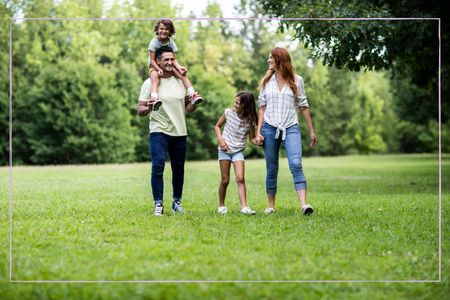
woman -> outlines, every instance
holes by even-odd
[[[260,83],[258,125],[256,135],[256,142],[263,145],[266,163],[266,190],[268,197],[268,207],[263,211],[267,214],[275,212],[275,198],[277,190],[278,160],[280,145],[283,144],[288,156],[289,167],[292,174],[297,196],[300,202],[302,213],[309,216],[314,210],[306,201],[306,180],[302,168],[302,154],[300,129],[298,125],[297,110],[301,112],[306,122],[311,140],[310,147],[314,147],[318,144],[314,130],[302,78],[294,73],[294,70],[288,50],[278,47],[271,50],[268,60],[268,70]]]

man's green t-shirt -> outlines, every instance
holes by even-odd
[[[181,80],[173,76],[168,78],[161,78],[158,87],[158,98],[163,102],[158,111],[151,111],[149,117],[150,121],[149,125],[150,133],[157,132],[161,132],[171,136],[187,136],[186,121],[185,99],[186,91]],[[151,88],[151,79],[149,78],[143,83],[140,94],[139,100],[144,101],[148,100],[150,98]]]

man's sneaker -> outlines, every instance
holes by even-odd
[[[153,104],[153,111],[157,111],[160,107],[162,104],[162,103],[158,98]]]
[[[301,207],[302,212],[304,215],[308,215],[312,214],[314,210],[313,210],[312,206],[308,205],[310,204],[306,204]]]
[[[217,211],[218,211],[219,214],[223,215],[227,214],[227,207],[225,206],[220,206]]]
[[[161,205],[155,205],[154,211],[154,215],[157,216],[162,216],[164,212],[164,207]]]
[[[272,208],[269,207],[265,209],[264,212],[266,214],[271,214],[275,212],[275,210],[276,209]]]
[[[191,104],[195,106],[201,104],[199,103],[203,102],[203,98],[196,92],[195,91],[193,95],[192,93],[191,100]]]
[[[257,213],[256,212],[250,209],[252,208],[249,207],[245,207],[240,210],[242,214],[248,215],[252,215]]]
[[[181,202],[173,201],[172,204],[172,211],[175,213],[184,213],[184,211],[182,207]]]

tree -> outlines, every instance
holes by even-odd
[[[122,98],[114,86],[114,74],[111,74],[107,68],[87,62],[80,62],[71,65],[72,73],[57,71],[72,62],[63,59],[54,64],[45,66],[40,75],[28,94],[31,100],[28,104],[30,108],[29,116],[30,120],[40,120],[34,124],[30,123],[21,123],[25,129],[32,153],[26,163],[43,164],[97,163],[134,161],[134,145],[137,139],[135,132],[130,123],[131,116],[125,104],[127,99]]]
[[[356,153],[364,154],[385,152],[389,150],[393,152],[397,149],[395,135],[390,132],[395,121],[395,117],[389,104],[392,97],[389,87],[389,81],[383,73],[373,72],[360,73],[330,68],[306,59],[305,49],[300,47],[290,51],[292,55],[297,58],[294,62],[296,72],[304,77],[305,87],[316,132],[319,138],[319,147],[313,148],[304,147],[304,155],[342,155]],[[308,145],[310,141],[304,122],[300,121],[303,145]]]
[[[408,85],[403,87],[409,90],[416,90],[410,97],[404,97],[406,90],[396,87],[394,91],[395,104],[400,118],[416,124],[438,119],[438,96],[437,92],[438,82],[438,24],[437,20],[387,21],[299,21],[287,20],[279,22],[279,30],[292,29],[294,38],[303,42],[310,48],[312,57],[321,58],[325,65],[357,71],[364,69],[389,69],[395,78],[409,79]],[[404,2],[390,1],[333,1],[333,5],[329,5],[329,1],[299,1],[257,0],[271,17],[292,18],[298,17],[307,18],[331,18],[382,17],[386,18],[404,16],[437,18],[443,16],[445,2],[420,0]],[[444,61],[442,68],[443,85],[442,89],[444,96],[448,91],[447,76],[449,72],[448,64]],[[448,40],[450,32],[448,22],[444,22],[441,31],[444,41]],[[442,122],[449,122],[450,110],[448,106],[443,106]],[[449,53],[448,43],[443,42],[443,53]]]
[[[280,30],[293,29],[295,38],[304,42],[306,46],[310,48],[312,56],[321,57],[326,65],[357,71],[364,69],[389,69],[398,77],[408,76],[413,84],[419,88],[426,90],[429,95],[429,101],[415,101],[421,103],[421,110],[427,112],[427,118],[437,119],[437,100],[438,38],[438,22],[421,20],[403,21],[309,21],[280,21],[279,26]],[[444,12],[444,3],[440,1],[426,1],[420,0],[404,2],[392,1],[333,1],[333,5],[329,5],[329,1],[299,1],[257,0],[269,15],[282,18],[294,18],[300,16],[304,18],[330,18],[381,17],[385,18],[405,16],[437,18]],[[414,109],[408,110],[406,106],[402,106],[405,113],[415,118],[415,122],[423,122],[422,115],[415,115],[418,111]],[[448,24],[444,22],[441,32],[444,40],[448,40],[449,35]],[[448,74],[448,67],[445,63],[443,67],[443,75]],[[448,53],[448,42],[444,47],[444,53]],[[444,114],[444,121],[448,120],[450,114]],[[444,92],[448,91],[448,85],[444,84]]]
[[[12,8],[4,2],[0,2],[0,7],[0,81],[0,155],[1,164],[6,164],[9,150],[8,150],[9,130],[9,74],[8,70],[9,68],[9,34],[10,18],[13,14]]]
[[[148,54],[147,50],[150,40],[155,36],[153,30],[155,20],[143,21],[127,20],[125,21],[114,21],[101,23],[103,26],[101,31],[103,35],[107,40],[106,45],[118,51],[113,56],[111,51],[106,52],[105,61],[119,68],[116,74],[116,87],[124,99],[128,99],[128,106],[132,120],[132,126],[137,129],[137,134],[139,138],[135,148],[135,156],[137,161],[149,161],[149,136],[148,118],[141,118],[136,115],[136,109],[140,88],[143,82],[148,76],[148,67],[147,62]],[[174,17],[176,13],[175,9],[171,7],[169,1],[137,0],[139,1],[115,1],[106,13],[109,17],[124,18],[141,18],[161,16],[168,17]],[[179,48],[183,51],[185,42],[189,36],[185,33],[188,22],[175,22],[176,32],[175,40]]]
[[[237,34],[232,34],[235,47],[235,51],[233,52],[232,67],[234,85],[238,91],[246,90],[252,92],[255,98],[258,102],[259,88],[259,82],[266,72],[268,68],[267,61],[268,54],[275,44],[282,42],[284,37],[276,33],[269,30],[270,26],[269,22],[261,19],[263,16],[263,11],[260,5],[254,0],[241,0],[239,4],[233,9],[241,16],[245,16],[251,18],[240,23],[240,27]],[[245,151],[246,157],[263,157],[262,147],[250,144],[247,144]]]
[[[15,68],[13,99],[13,128],[14,134],[13,145],[15,162],[39,164],[126,162],[133,161],[137,136],[136,130],[132,126],[128,98],[123,97],[124,93],[118,75],[130,69],[124,64],[112,64],[120,53],[115,46],[109,44],[100,22],[53,20],[51,21],[26,21],[17,26],[21,33],[14,44],[17,49],[13,56],[19,61],[24,60],[23,66]],[[93,15],[98,16],[102,10],[102,1],[90,1],[78,3],[71,1],[62,1],[58,3],[51,1],[29,2],[25,7],[24,14],[30,17],[43,11],[45,16],[49,11],[60,17],[65,17],[69,14],[75,14],[80,17]]]
[[[142,82],[148,77],[147,46],[153,35],[154,20],[86,21],[88,20],[55,20],[14,22],[13,27],[13,136],[14,163],[40,164],[53,163],[90,163],[144,161],[148,160],[148,119],[136,116],[137,99]],[[216,157],[217,143],[213,126],[226,107],[230,107],[237,92],[241,90],[250,90],[257,97],[259,93],[258,83],[267,69],[266,59],[271,48],[281,45],[289,49],[297,72],[303,77],[321,147],[313,149],[304,146],[305,155],[328,155],[406,151],[435,151],[436,147],[430,144],[436,137],[436,121],[426,119],[422,124],[417,123],[417,118],[404,112],[415,104],[414,99],[426,100],[428,95],[411,89],[412,68],[407,70],[409,75],[401,80],[396,76],[394,93],[406,105],[393,107],[393,97],[384,74],[369,72],[365,74],[323,66],[314,59],[308,59],[308,52],[302,43],[292,42],[289,34],[274,31],[270,22],[260,19],[239,21],[239,28],[225,21],[174,21],[177,31],[175,39],[179,47],[178,60],[189,69],[189,76],[194,86],[206,100],[195,113],[187,117],[189,159],[211,159]],[[2,16],[6,16],[5,24],[10,25],[7,17],[20,10],[25,17],[42,16],[69,17],[97,17],[104,15],[102,1],[43,0],[39,1],[11,1],[1,7]],[[168,1],[115,1],[106,13],[110,17],[128,18],[158,16],[174,17],[177,12]],[[2,65],[0,101],[1,131],[5,138],[0,141],[0,159],[7,164],[8,146],[8,25],[0,29],[2,51],[0,55]],[[254,0],[242,0],[236,10],[242,15],[259,18],[263,15],[260,4]],[[212,18],[223,15],[218,4],[209,4],[205,13]],[[247,145],[246,157],[257,157],[262,155],[261,147]],[[426,109],[420,111],[421,119],[429,117]],[[306,144],[307,132],[302,128]],[[397,115],[403,119],[398,125]]]
[[[217,142],[214,130],[214,125],[226,107],[231,106],[236,91],[233,85],[232,71],[232,67],[236,57],[235,48],[232,39],[228,36],[223,34],[226,24],[221,22],[213,21],[198,22],[195,27],[191,26],[189,42],[189,49],[182,50],[179,56],[189,70],[189,77],[194,86],[201,94],[205,98],[205,102],[190,116],[188,116],[187,121],[188,130],[189,134],[188,145],[189,150],[187,154],[189,159],[211,159],[216,157],[217,153]],[[211,18],[220,17],[222,13],[218,4],[209,4],[204,14]]]

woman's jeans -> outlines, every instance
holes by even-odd
[[[261,133],[264,138],[264,145],[263,145],[266,164],[266,191],[268,195],[275,195],[277,191],[277,178],[279,167],[279,152],[280,146],[282,143],[287,153],[289,166],[292,175],[296,191],[302,190],[306,190],[306,179],[303,172],[302,165],[302,156],[301,135],[299,126],[296,124],[286,129],[286,137],[284,141],[282,141],[281,133],[278,139],[275,139],[277,128],[272,126],[265,122],[262,125]]]
[[[184,179],[184,168],[186,153],[186,146],[187,136],[170,136],[166,134],[158,132],[150,134],[149,142],[150,148],[150,156],[152,161],[151,180],[152,193],[155,204],[162,204],[163,199],[164,183],[163,177],[166,158],[167,153],[168,153],[171,165],[172,173],[173,201],[181,201]]]

